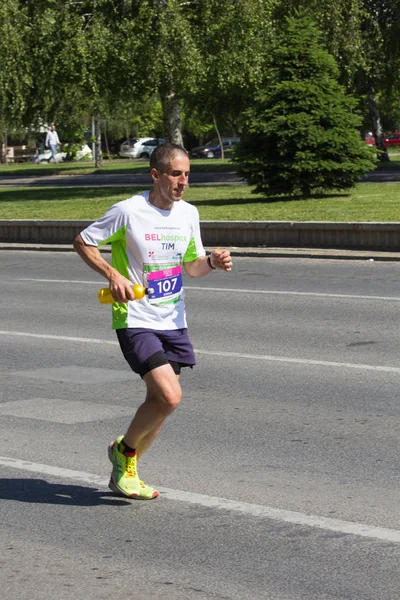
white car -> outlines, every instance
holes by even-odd
[[[81,146],[76,155],[75,160],[83,160],[81,159],[89,160],[93,159],[92,151],[86,143],[85,145]],[[35,156],[34,161],[36,163],[49,163],[52,158],[52,153],[50,149],[45,149],[44,152]],[[56,157],[56,163],[63,162],[67,155],[67,152],[57,152]]]
[[[155,148],[162,144],[166,143],[166,140],[159,138],[148,138],[132,138],[122,143],[120,147],[119,156],[123,158],[138,158],[149,159],[151,155]]]

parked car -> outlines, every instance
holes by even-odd
[[[385,143],[387,147],[396,146],[400,146],[400,132],[394,132],[385,137]]]
[[[123,158],[138,158],[149,159],[151,155],[155,148],[162,144],[166,143],[166,140],[159,138],[148,138],[132,138],[122,143],[120,147],[119,156]]]
[[[390,134],[388,134],[384,139],[386,147],[400,146],[400,132],[394,132]],[[364,140],[369,146],[376,146],[375,138],[374,137],[372,132],[368,132],[365,137]]]
[[[201,158],[217,158],[221,156],[221,150],[220,143],[217,137],[212,140],[203,146],[196,147],[191,150],[191,156]],[[229,154],[229,152],[232,148],[240,142],[240,137],[222,137],[222,145],[225,153],[227,150]]]
[[[364,140],[369,146],[376,146],[376,144],[374,136],[372,132],[368,132],[365,137]]]
[[[83,160],[81,159],[89,160],[93,160],[92,150],[87,144],[83,144],[79,149],[76,154],[75,160]],[[34,157],[33,162],[38,163],[49,163],[52,158],[52,153],[50,149],[46,149]],[[67,156],[68,152],[58,152],[55,157],[57,163],[64,161]]]

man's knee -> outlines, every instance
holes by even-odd
[[[157,393],[153,392],[147,394],[147,401],[157,404],[158,411],[167,416],[172,413],[176,409],[180,402],[182,394],[180,388],[178,389],[165,389],[161,390]]]
[[[172,369],[170,365],[163,365],[145,374],[144,379],[147,386],[147,400],[157,404],[159,411],[167,415],[173,412],[177,407],[182,397],[182,392],[178,378]]]
[[[176,409],[179,404],[181,400],[182,394],[179,386],[179,389],[169,390],[160,397],[161,404],[166,414],[170,414]]]

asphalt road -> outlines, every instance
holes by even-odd
[[[0,187],[94,187],[111,186],[115,187],[122,186],[149,186],[153,183],[150,174],[123,173],[117,174],[110,173],[105,170],[91,175],[76,175],[54,174],[35,176],[14,175],[10,176],[5,170],[0,175]],[[200,173],[192,172],[190,175],[190,185],[209,185],[213,186],[218,185],[239,185],[245,183],[242,178],[238,176],[236,172],[219,172]],[[368,182],[391,183],[400,181],[400,174],[396,171],[384,171],[380,170],[367,173],[361,181]]]
[[[147,504],[116,497],[106,488],[110,470],[106,450],[108,442],[123,431],[143,395],[143,384],[126,366],[110,328],[110,308],[97,303],[96,292],[105,283],[73,253],[48,253],[0,251],[1,316],[0,491],[1,588],[3,600],[103,599],[118,595],[159,600],[398,600],[400,588],[399,457],[400,409],[398,403],[400,375],[398,311],[400,306],[400,275],[398,263],[264,258],[236,258],[232,274],[213,273],[201,280],[186,280],[189,327],[198,358],[197,368],[182,373],[184,399],[141,464],[141,477],[161,490],[161,497]]]
[[[66,175],[60,174],[56,175],[24,176],[17,175],[9,176],[4,172],[0,175],[0,187],[87,187],[116,186],[148,186],[152,185],[152,178],[150,174],[142,174],[130,173],[116,174],[105,172],[89,175]],[[237,185],[244,182],[235,172],[211,172],[209,173],[191,173],[190,178],[190,185]]]

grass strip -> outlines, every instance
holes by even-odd
[[[347,193],[320,194],[308,199],[289,199],[267,200],[259,194],[253,194],[248,186],[192,186],[185,193],[185,199],[193,204],[198,208],[201,220],[232,221],[294,221],[395,222],[400,221],[400,183],[360,183]],[[113,204],[131,196],[146,188],[130,187],[36,188],[0,188],[0,219],[95,220],[100,216]]]

